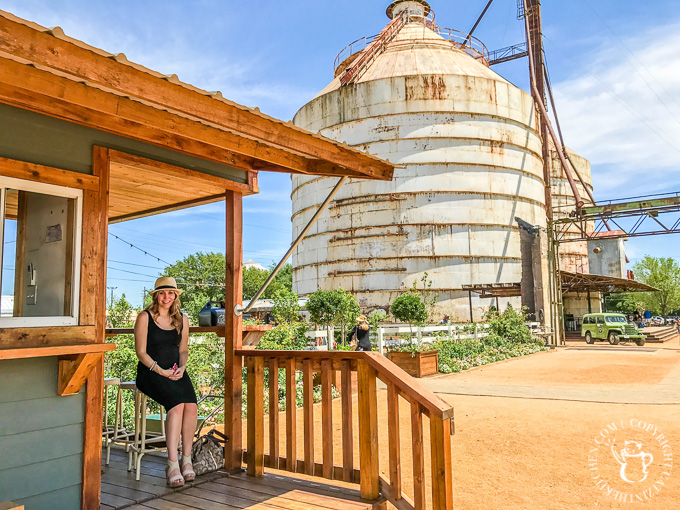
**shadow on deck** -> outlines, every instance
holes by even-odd
[[[166,458],[147,454],[142,458],[142,473],[140,481],[136,481],[133,473],[127,471],[127,454],[121,449],[112,449],[109,467],[102,465],[102,510],[126,508],[132,510],[196,510],[267,509],[274,510],[289,509],[304,510],[343,509],[356,510],[384,508],[384,502],[362,501],[358,490],[326,483],[313,482],[290,476],[268,473],[260,478],[248,477],[245,473],[232,475],[220,471],[199,477],[193,482],[179,489],[169,489],[165,483]]]

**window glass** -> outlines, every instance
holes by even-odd
[[[597,316],[597,324],[604,324],[604,318],[601,316]]]
[[[48,317],[69,316],[73,315],[73,302],[75,199],[47,194],[8,188],[4,190],[3,248],[2,255],[2,297],[0,308],[0,317]]]
[[[606,315],[605,320],[610,323],[625,323],[628,321],[626,321],[625,317],[615,316],[607,316]]]

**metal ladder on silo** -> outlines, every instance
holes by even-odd
[[[390,42],[407,22],[407,14],[405,10],[401,15],[393,19],[370,44],[364,51],[360,58],[340,76],[340,84],[344,86],[357,80],[366,70],[376,57],[384,51],[386,44]]]

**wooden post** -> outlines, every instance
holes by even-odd
[[[453,490],[451,456],[451,444],[450,419],[445,420],[430,416],[430,425],[431,461],[432,485],[432,502],[433,508],[445,510],[453,510]]]
[[[343,360],[341,368],[341,392],[342,414],[342,437],[343,459],[343,480],[347,482],[354,482],[353,453],[354,449],[353,434],[351,374],[352,375],[350,360]]]
[[[394,499],[402,499],[401,478],[400,453],[400,435],[399,396],[396,386],[392,383],[388,383],[387,388],[388,426],[389,456],[389,468],[391,492]]]
[[[247,472],[249,476],[263,476],[264,472],[264,393],[263,388],[264,366],[264,359],[260,357],[247,358],[247,461]]]
[[[310,475],[314,475],[314,428],[313,405],[313,379],[312,362],[310,358],[303,361],[303,410],[304,432],[304,456],[305,474]]]
[[[358,397],[360,469],[360,496],[367,499],[377,499],[379,495],[379,462],[378,439],[377,404],[376,382],[377,372],[365,361],[361,359],[358,362],[358,385],[359,393]]]
[[[290,358],[285,361],[286,385],[286,470],[296,473],[297,467],[297,455],[296,414],[296,358]]]
[[[235,354],[235,350],[242,347],[242,323],[241,316],[235,315],[234,308],[242,303],[242,194],[229,190],[226,193],[226,263],[225,286],[225,433],[229,439],[225,448],[225,470],[234,472],[241,469],[242,461],[242,357]]]
[[[279,373],[279,369],[278,358],[271,358],[268,365],[269,371],[269,451],[270,459],[269,466],[274,469],[279,469],[279,399],[278,395],[279,391],[278,377]]]
[[[95,325],[95,334],[94,343],[104,343],[106,307],[105,295],[108,223],[108,207],[110,164],[109,150],[95,145],[93,152],[93,175],[99,178],[99,191],[83,191],[83,204],[81,264],[79,325]],[[103,355],[101,360],[91,372],[87,380],[84,432],[82,500],[81,507],[85,509],[99,509],[101,494],[101,431],[103,415]]]
[[[333,373],[332,364],[330,359],[323,359],[321,363],[322,397],[322,438],[323,446],[322,450],[323,456],[323,477],[329,479],[333,479],[333,450],[334,446],[333,435],[332,410],[332,385]]]
[[[416,402],[411,402],[411,409],[412,440],[413,462],[414,505],[415,510],[423,510],[425,507],[425,470],[423,440],[423,428],[421,406]]]

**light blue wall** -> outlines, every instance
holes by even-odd
[[[38,510],[79,509],[81,504],[84,408],[85,402],[84,389],[77,395],[62,397],[57,396],[58,359],[54,357],[0,361],[0,501],[9,500],[24,504],[27,510]]]

